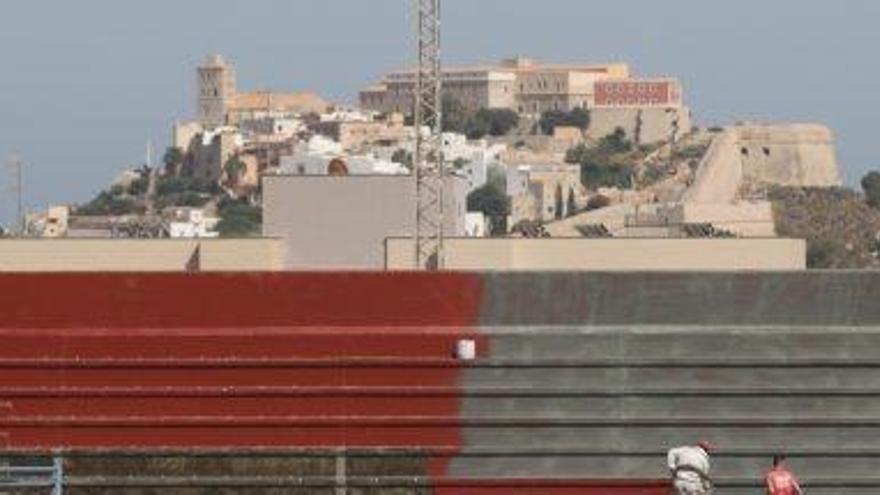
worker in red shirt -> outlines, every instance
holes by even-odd
[[[768,495],[802,495],[802,491],[796,478],[788,469],[785,455],[776,455],[773,459],[773,469],[766,475],[765,482]]]

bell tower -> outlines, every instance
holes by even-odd
[[[206,128],[214,128],[226,124],[228,112],[236,92],[236,78],[234,68],[219,55],[209,55],[197,71],[197,120]]]

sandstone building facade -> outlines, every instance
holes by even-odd
[[[598,140],[621,127],[638,145],[678,140],[692,130],[691,114],[684,102],[683,84],[677,78],[638,78],[633,76],[628,65],[623,63],[589,65],[579,64],[556,65],[539,63],[530,59],[516,58],[502,61],[496,65],[446,68],[443,75],[443,93],[461,102],[467,110],[492,109],[510,109],[527,118],[536,118],[546,112],[585,109],[591,111],[591,124],[585,137]],[[363,109],[378,112],[412,114],[417,74],[413,71],[399,71],[387,74],[381,82],[360,92],[360,104]]]
[[[560,65],[542,64],[527,58],[506,59],[495,65],[445,68],[443,75],[444,94],[454,97],[471,110],[486,108],[514,110],[523,115],[538,115],[547,111],[569,111],[576,108],[593,108],[596,82],[605,79],[630,79],[630,72],[628,64],[618,63],[590,65]],[[416,71],[393,72],[385,76],[381,82],[361,92],[360,101],[362,108],[385,113],[411,113],[416,82]]]
[[[220,55],[210,55],[197,69],[197,121],[208,129],[230,124],[236,124],[244,120],[280,115],[295,114],[322,113],[332,106],[316,94],[311,92],[275,92],[262,90],[258,91],[238,92],[235,68]]]

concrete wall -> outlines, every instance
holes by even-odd
[[[776,236],[773,208],[771,202],[761,201],[759,202],[740,202],[729,204],[713,204],[685,203],[674,206],[664,213],[670,224],[680,226],[686,224],[711,224],[717,229],[724,230],[735,234],[740,237],[767,238]]]
[[[450,476],[466,478],[494,478],[509,474],[550,479],[587,478],[661,478],[666,474],[665,453],[669,448],[705,439],[717,445],[712,472],[719,493],[732,495],[761,494],[760,481],[774,452],[789,453],[792,465],[809,494],[877,494],[876,463],[880,434],[873,426],[880,415],[880,398],[874,389],[880,336],[875,329],[812,329],[800,327],[644,327],[604,328],[587,326],[543,328],[522,326],[481,328],[480,360],[465,371],[462,416],[477,419],[463,430],[464,453],[492,449],[496,456],[461,456],[450,463]]]
[[[294,270],[380,269],[384,260],[384,239],[388,237],[413,235],[415,218],[415,183],[412,177],[372,176],[350,177],[301,177],[264,177],[264,235],[285,239],[285,267]]]
[[[268,271],[279,271],[283,268],[284,254],[283,245],[280,239],[218,239],[199,242],[201,271],[215,272]]]
[[[272,239],[234,240],[124,240],[94,239],[15,240],[0,240],[0,272],[179,272],[194,268],[207,272],[238,271],[279,271],[282,266],[282,250],[280,241]]]
[[[464,271],[724,271],[789,271],[806,269],[806,242],[801,240],[779,239],[447,239],[445,246],[447,269]],[[415,267],[413,241],[408,239],[388,239],[386,265],[388,270],[409,270]]]
[[[385,253],[384,240],[390,237],[409,237],[415,234],[416,207],[415,182],[412,176],[269,176],[264,179],[264,236],[283,239],[285,244],[285,268],[291,270],[381,270],[384,266]],[[451,236],[463,236],[467,233],[465,224],[467,183],[460,179],[451,179],[446,197],[446,232]]]
[[[465,390],[461,416],[481,419],[465,427],[463,453],[492,451],[494,455],[462,455],[450,464],[451,476],[491,478],[505,472],[551,479],[575,477],[663,477],[666,473],[664,463],[667,449],[705,439],[719,447],[713,458],[713,474],[719,493],[733,495],[761,494],[760,482],[773,453],[786,452],[807,493],[814,495],[874,495],[880,486],[875,474],[880,445],[876,418],[880,417],[880,393],[876,390],[880,313],[880,275],[870,272],[809,272],[786,273],[600,274],[488,274],[477,352],[480,359],[469,365],[461,385]]]
[[[624,129],[628,138],[640,144],[649,144],[661,142],[668,142],[674,135],[677,139],[691,131],[692,127],[690,111],[687,107],[667,108],[646,107],[642,108],[595,108],[590,111],[591,119],[590,125],[587,131],[587,137],[594,140],[600,139],[614,132],[619,127]]]

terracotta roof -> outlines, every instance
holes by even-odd
[[[302,113],[323,112],[330,106],[323,98],[312,92],[303,92],[281,93],[266,91],[254,91],[236,94],[230,105],[231,110],[243,111],[256,110],[270,110]]]

